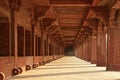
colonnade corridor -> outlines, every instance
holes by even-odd
[[[24,72],[21,74],[13,77],[13,78],[7,80],[120,80],[120,72],[110,71],[106,71],[106,67],[96,67],[96,65],[94,64],[89,63],[91,62],[87,62],[76,57],[72,56],[67,56],[63,57],[50,63],[44,65],[31,70],[26,72]]]

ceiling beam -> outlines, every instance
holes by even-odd
[[[60,23],[60,26],[79,26],[80,28],[80,23]]]
[[[88,6],[92,5],[92,0],[50,0],[50,3],[54,6]]]
[[[64,38],[72,38],[77,36],[64,36]]]

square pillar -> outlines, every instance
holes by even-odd
[[[108,35],[108,48],[107,63],[107,70],[112,71],[120,71],[120,9],[113,9],[115,8],[111,9],[110,17],[109,20]]]
[[[104,45],[103,43],[105,42],[103,41],[107,39],[103,39],[107,37],[104,37],[104,29],[102,25],[100,26],[98,28],[97,41],[97,66],[106,66],[106,55],[104,51],[103,53],[103,45],[106,46],[106,44]],[[102,24],[102,22],[100,23]]]
[[[119,29],[114,26],[114,28],[109,28],[108,31],[108,53],[107,62],[108,60],[107,66],[107,70],[114,71],[120,71],[120,33]]]
[[[96,64],[97,62],[97,37],[94,33],[92,36],[92,43],[91,47],[92,45],[91,49],[92,47],[91,52],[91,62],[92,64]]]

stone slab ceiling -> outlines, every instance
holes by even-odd
[[[59,24],[63,33],[64,37],[64,39],[65,43],[69,44],[73,44],[73,42],[74,42],[77,35],[81,26],[83,23],[87,15],[89,10],[89,6],[91,5],[93,1],[91,0],[50,0],[50,4],[54,7],[57,14],[57,17],[59,21]]]
[[[81,28],[82,26],[83,28],[85,23],[86,25],[86,21],[89,16],[91,16],[91,9],[89,8],[99,6],[104,6],[109,5],[110,2],[115,0],[33,0],[31,1],[35,4],[33,5],[40,6],[49,6],[50,8],[46,13],[46,17],[49,18],[50,18],[54,17],[58,23],[59,28],[60,28],[62,33],[64,37],[62,38],[64,38],[64,42],[68,44],[74,44],[75,40],[76,42],[76,38],[77,38]],[[54,15],[55,13],[55,17]]]

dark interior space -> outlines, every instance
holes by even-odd
[[[74,51],[74,49],[72,45],[70,45],[66,47],[64,51],[64,55],[67,56],[75,56]]]

